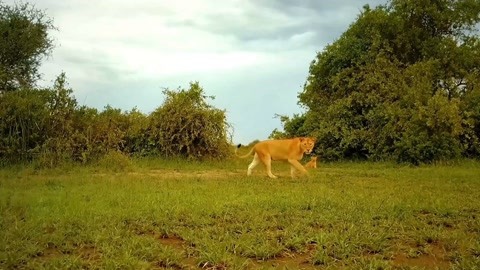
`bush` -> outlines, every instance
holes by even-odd
[[[164,92],[166,98],[163,104],[152,113],[151,118],[150,136],[152,140],[158,143],[158,147],[163,156],[169,157],[174,156],[197,159],[214,158],[214,159],[221,158],[228,156],[231,152],[228,137],[228,131],[229,125],[226,121],[225,111],[213,107],[206,102],[207,96],[203,95],[203,90],[197,82],[190,84],[190,88],[187,90],[180,89],[176,91],[166,89]]]
[[[42,90],[24,89],[17,91],[4,93],[0,98],[0,159],[7,163],[13,163],[32,160],[36,151],[42,146],[46,139],[47,135],[45,131],[48,125],[49,109],[47,108],[49,92]]]
[[[133,163],[129,157],[123,153],[119,151],[111,150],[113,151],[109,151],[103,156],[98,160],[98,166],[104,170],[114,172],[125,172],[132,171],[134,167]]]

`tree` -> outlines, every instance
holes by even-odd
[[[53,40],[48,35],[49,30],[56,29],[53,25],[52,20],[47,17],[43,11],[35,9],[33,5],[26,3],[9,6],[0,1],[0,91],[11,91],[27,87],[32,87],[40,77],[38,70],[42,59],[50,54],[53,47]]]
[[[198,82],[190,83],[190,89],[164,90],[165,99],[164,103],[151,114],[150,134],[154,141],[158,142],[158,147],[163,155],[168,157],[177,156],[187,158],[201,159],[210,158],[222,158],[229,155],[231,152],[228,135],[228,130],[230,126],[226,120],[225,111],[213,107],[207,103],[206,99],[214,97],[204,95],[204,91]]]
[[[275,117],[279,118],[281,122],[283,127],[283,131],[279,131],[279,130],[275,128],[270,135],[269,138],[274,139],[281,139],[290,138],[296,136],[305,136],[308,134],[302,130],[305,119],[305,115],[294,114],[292,118],[288,117],[288,116],[276,114]]]
[[[299,135],[305,133],[314,134],[318,139],[318,152],[326,158],[393,159],[415,163],[458,157],[468,149],[470,155],[478,155],[480,133],[478,133],[480,123],[478,101],[479,92],[480,42],[475,28],[480,20],[480,2],[473,0],[392,0],[386,5],[371,9],[367,5],[357,19],[340,38],[320,52],[310,66],[309,76],[299,97],[299,103],[307,109],[306,114],[282,121],[285,126],[298,126],[292,123],[304,122],[294,133]]]

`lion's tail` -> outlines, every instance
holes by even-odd
[[[238,155],[238,153],[237,153],[239,148],[241,147],[241,144],[238,144],[235,150],[235,155],[240,158],[246,158],[252,155],[254,151],[254,150],[253,146],[250,151],[246,154],[242,156]]]

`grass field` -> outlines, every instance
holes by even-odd
[[[272,169],[279,179],[268,179],[260,165],[252,177],[245,177],[248,160],[236,160],[229,162],[192,163],[184,161],[138,160],[123,166],[105,163],[101,166],[73,166],[55,169],[12,168],[0,169],[0,269],[75,269],[79,268],[98,269],[480,269],[480,163],[472,161],[459,162],[454,165],[442,165],[414,167],[384,163],[342,163],[320,164],[318,169],[310,171],[310,178],[290,179],[288,166],[275,162]]]

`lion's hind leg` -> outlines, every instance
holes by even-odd
[[[252,172],[253,169],[261,162],[260,159],[256,153],[255,153],[254,157],[251,163],[249,164],[247,172],[247,176],[250,176]]]
[[[274,175],[271,170],[271,156],[268,154],[263,154],[258,156],[260,157],[260,158],[263,163],[264,163],[268,177],[272,178],[276,178],[278,177]]]

